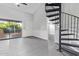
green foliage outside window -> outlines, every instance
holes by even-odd
[[[6,29],[10,28],[12,33],[13,32],[14,32],[15,31],[15,32],[20,31],[21,31],[22,27],[22,24],[16,23],[17,22],[13,22],[9,21],[11,22],[7,21],[5,22],[4,20],[4,22],[0,22],[0,29],[3,29],[4,31],[8,30],[6,31],[11,31]],[[14,29],[15,27],[15,30]]]

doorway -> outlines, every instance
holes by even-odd
[[[0,19],[0,40],[3,39],[18,38],[21,38],[22,36],[22,22],[21,21],[9,20],[4,19]]]

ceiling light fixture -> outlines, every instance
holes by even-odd
[[[15,4],[19,7],[21,5],[27,5],[27,3],[17,3]]]

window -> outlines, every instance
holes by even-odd
[[[22,22],[20,21],[8,20],[0,20],[0,39],[15,38],[23,37],[22,36]]]

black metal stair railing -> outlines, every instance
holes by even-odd
[[[67,30],[63,32],[63,33],[67,33],[68,35],[67,36],[65,35],[62,36],[61,34],[61,46],[63,47],[64,45],[64,47],[67,46],[65,47],[69,46],[67,47],[71,49],[68,51],[71,52],[73,51],[69,51],[71,50],[75,51],[75,53],[72,54],[76,54],[77,51],[77,55],[79,55],[79,43],[78,45],[79,41],[79,17],[74,15],[68,14],[70,13],[61,12],[62,16],[61,22],[62,20],[62,26],[63,24],[62,28],[67,29]],[[73,46],[74,49],[72,49]],[[62,30],[61,32],[62,34]],[[67,48],[66,50],[68,50]],[[62,48],[62,49],[63,49],[64,48]]]
[[[63,12],[61,12],[61,13],[63,17],[62,19],[60,20],[63,21],[62,24],[63,25],[62,28],[67,29],[67,30],[62,33],[67,32],[68,36],[68,37],[64,39],[64,40],[68,38],[69,39],[74,39],[78,40],[79,38],[79,33],[78,35],[79,30],[78,26],[79,27],[78,21],[79,23],[79,17],[73,15]],[[71,36],[72,34],[72,38]],[[61,39],[63,39],[62,37]],[[64,15],[65,16],[63,16],[63,15]],[[61,36],[62,36],[62,35],[61,34]]]
[[[79,55],[79,53],[78,53],[79,51],[78,51],[79,50],[79,44],[78,43],[79,43],[79,17],[78,16],[72,15],[68,13],[65,13],[65,12],[61,12],[61,3],[46,3],[46,5],[45,5],[46,9],[45,10],[46,10],[47,17],[49,18],[49,20],[53,22],[53,24],[59,24],[59,51],[61,51],[62,49],[68,50],[70,52],[76,55]],[[68,49],[65,49],[66,48],[68,47]],[[74,49],[71,48],[74,47]],[[74,52],[71,51],[74,51]],[[64,47],[66,47],[64,48]],[[74,50],[74,49],[76,49]],[[77,50],[75,51],[75,50]],[[76,53],[77,52],[77,54]],[[51,19],[50,18],[51,18]],[[70,49],[70,50],[69,49]],[[75,53],[74,52],[75,52]]]

